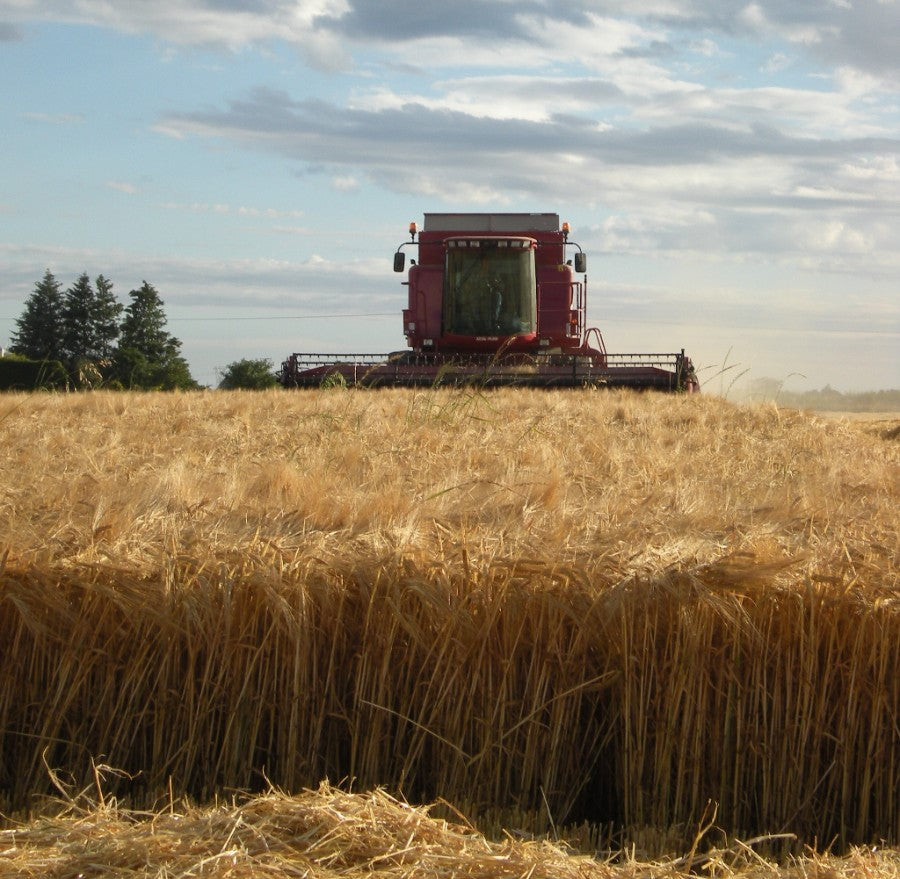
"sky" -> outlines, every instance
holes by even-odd
[[[83,272],[109,277],[121,302],[146,279],[161,293],[169,323],[197,380],[213,387],[229,362],[266,357],[278,365],[290,352],[385,352],[405,348],[401,319],[406,292],[392,269],[392,254],[425,212],[554,212],[570,223],[572,237],[588,255],[588,324],[600,327],[609,351],[688,352],[706,390],[726,394],[746,383],[771,378],[795,392],[829,385],[847,393],[900,386],[900,0],[569,0],[464,0],[403,3],[375,0],[0,0],[0,346],[7,345],[29,294],[48,268],[66,288]]]

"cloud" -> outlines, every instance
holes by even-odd
[[[541,118],[506,117],[518,95],[532,88],[539,101],[554,90],[552,82],[501,77],[498,87],[500,117],[488,117],[486,105],[462,110],[462,81],[446,81],[447,96],[418,101],[385,92],[347,107],[317,99],[294,99],[283,91],[257,89],[222,110],[171,114],[161,126],[184,137],[224,139],[255,149],[278,152],[305,173],[325,173],[334,180],[366,180],[396,193],[416,194],[433,201],[506,204],[513,200],[556,204],[562,189],[568,204],[597,205],[612,221],[598,243],[602,250],[636,253],[712,253],[727,259],[770,251],[777,258],[808,268],[886,274],[897,270],[900,235],[893,221],[900,189],[897,170],[900,139],[884,135],[836,136],[827,117],[864,130],[878,126],[859,123],[851,101],[842,92],[800,93],[774,89],[704,90],[651,104],[638,104],[631,124],[603,125],[592,120],[591,96],[598,103],[617,100],[617,90],[597,88],[595,81],[564,81],[573,114]],[[781,127],[765,121],[789,120]]]
[[[182,213],[205,214],[215,214],[221,216],[231,216],[244,218],[273,220],[296,219],[304,216],[304,212],[297,210],[282,210],[249,206],[234,206],[224,203],[207,203],[195,202],[191,203],[165,202],[159,205],[161,209]]]
[[[810,55],[833,66],[849,66],[868,73],[896,87],[900,82],[900,56],[897,51],[900,40],[900,20],[896,0],[862,0],[856,3],[842,2],[825,3],[814,0],[792,3],[782,3],[777,0],[767,0],[746,6],[740,19],[750,30],[762,36],[775,35],[808,51]]]
[[[47,124],[58,125],[75,125],[82,124],[86,121],[82,115],[74,113],[57,113],[29,112],[24,114],[24,118],[30,121]]]
[[[334,189],[340,192],[351,192],[359,189],[360,184],[357,178],[352,175],[339,175],[332,178],[332,185]]]
[[[107,181],[107,187],[114,190],[127,195],[135,195],[139,190],[135,185],[124,181]]]
[[[787,69],[791,64],[791,58],[783,52],[777,52],[768,58],[762,68],[763,71],[769,73],[776,73]]]
[[[34,19],[85,21],[122,30],[155,33],[170,43],[242,46],[276,40],[297,46],[311,64],[346,64],[355,52],[367,56],[361,66],[373,79],[357,78],[345,99],[300,97],[262,86],[213,109],[175,111],[158,120],[156,130],[172,137],[227,141],[255,151],[280,154],[297,175],[323,175],[335,191],[350,192],[373,184],[388,191],[451,203],[556,202],[562,190],[570,203],[594,207],[614,222],[615,242],[639,251],[712,248],[722,254],[749,252],[766,240],[779,252],[842,270],[870,261],[874,271],[888,270],[900,233],[890,232],[899,195],[896,96],[887,85],[897,70],[897,2],[796,0],[635,0],[626,16],[612,0],[577,0],[551,8],[542,0],[442,3],[430,0],[399,10],[386,0],[178,0],[102,2],[98,0],[0,0],[0,12],[12,22]],[[759,46],[759,58],[745,68],[754,83],[761,68],[776,81],[790,64],[790,78],[775,84],[746,86],[733,76],[740,67],[715,42],[721,37]],[[225,203],[167,204],[168,209],[234,215],[240,208]],[[837,64],[828,77],[804,80],[804,57]],[[379,75],[390,69],[425,70],[442,69],[443,77],[407,75],[400,85]],[[282,230],[297,230],[296,218],[243,209],[245,216],[269,219]],[[32,113],[31,120],[67,125],[84,120],[74,115]],[[844,231],[836,236],[816,227],[820,220]],[[476,75],[459,75],[459,68],[478,62]],[[716,78],[725,69],[733,79]]]
[[[233,51],[275,40],[294,45],[312,66],[330,70],[348,63],[347,54],[330,32],[313,26],[315,20],[324,15],[340,15],[344,9],[343,0],[208,0],[202,3],[191,0],[116,0],[115,4],[102,0],[59,0],[49,3],[38,0],[0,0],[0,13],[14,23],[29,21],[89,24],[128,33],[149,33],[172,45],[207,45],[220,46]]]
[[[314,230],[307,226],[294,226],[276,225],[272,227],[272,231],[282,235],[286,235],[306,237],[315,234]]]
[[[99,0],[0,0],[0,40],[20,38],[19,24],[29,21],[80,22],[132,33],[151,33],[171,45],[220,45],[233,50],[278,40],[295,46],[311,66],[327,70],[349,67],[354,47],[375,44],[391,55],[390,61],[420,67],[425,58],[429,67],[508,63],[514,56],[521,67],[580,62],[617,53],[622,58],[661,58],[670,54],[674,44],[685,38],[696,46],[698,35],[710,51],[712,35],[759,40],[777,39],[823,64],[856,68],[895,88],[900,80],[900,21],[896,0],[862,0],[858,2],[811,0],[635,0],[626,9],[613,0],[577,0],[551,5],[541,0],[458,1],[451,4],[428,0],[399,7],[391,0],[161,0],[118,0],[115,4]]]
[[[498,74],[491,76],[471,76],[435,81],[432,85],[433,96],[426,96],[411,92],[399,93],[384,86],[373,91],[355,96],[348,108],[373,111],[399,110],[412,105],[421,106],[431,110],[457,112],[480,118],[544,121],[566,117],[575,125],[580,117],[582,125],[597,125],[591,117],[598,106],[609,105],[626,100],[623,92],[610,81],[597,77],[538,76],[522,74]]]
[[[627,15],[615,0],[576,0],[551,8],[540,2],[482,4],[472,0],[451,4],[424,1],[396,14],[396,4],[383,0],[351,0],[341,14],[325,14],[314,24],[350,40],[364,42],[372,40],[397,47],[426,46],[455,41],[458,50],[455,58],[430,53],[431,64],[468,63],[482,45],[501,53],[510,45],[520,44],[543,62],[549,52],[559,62],[565,57],[586,59],[610,54],[615,44],[609,38],[618,32],[620,56],[661,58],[671,53],[672,43],[680,34],[704,34],[707,54],[714,54],[709,34],[758,39],[779,39],[825,64],[853,67],[895,86],[900,80],[900,21],[896,0],[862,0],[858,3],[805,0],[789,3],[776,0],[643,0],[628,4]]]
[[[0,244],[3,283],[0,287],[0,301],[23,303],[44,270],[35,271],[35,266],[48,267],[64,286],[86,270],[90,276],[101,272],[115,283],[117,296],[124,302],[128,290],[137,288],[145,278],[158,289],[166,305],[173,309],[203,305],[219,309],[230,306],[258,308],[262,314],[271,309],[314,314],[319,311],[333,312],[335,301],[340,301],[342,310],[389,311],[397,314],[399,326],[399,286],[390,270],[387,257],[380,260],[332,260],[314,255],[302,260],[247,259],[163,258],[138,252]]]
[[[13,42],[22,40],[24,36],[22,30],[17,26],[8,22],[4,22],[0,21],[0,43],[5,42]]]
[[[563,22],[573,27],[588,24],[591,4],[575,2],[557,5],[548,13],[548,5],[540,0],[496,0],[488,4],[479,0],[456,0],[452,5],[431,0],[400,7],[392,0],[349,0],[341,12],[324,14],[314,21],[317,26],[334,32],[344,38],[365,42],[373,40],[391,44],[427,41],[434,38],[457,39],[463,42],[483,42],[496,45],[500,41],[531,42],[534,36],[533,22]]]
[[[442,102],[380,101],[377,110],[345,107],[318,99],[294,99],[282,91],[259,87],[243,98],[232,100],[226,110],[172,114],[163,120],[162,129],[177,135],[223,138],[259,148],[274,150],[296,161],[335,167],[357,165],[391,177],[411,166],[410,155],[418,156],[418,166],[439,162],[452,166],[456,176],[494,176],[503,169],[534,168],[563,153],[606,164],[680,166],[732,159],[772,156],[812,162],[881,154],[894,155],[900,147],[900,139],[888,137],[813,138],[784,133],[772,127],[739,118],[755,105],[760,119],[771,117],[787,94],[756,91],[741,108],[728,95],[706,95],[719,101],[727,117],[698,101],[693,118],[683,121],[691,112],[691,100],[676,101],[672,112],[652,127],[620,126],[614,129],[590,123],[583,118],[559,116],[546,121],[501,116],[491,118],[445,107]],[[869,168],[871,175],[893,165],[875,163]],[[790,96],[799,107],[804,104],[802,96]],[[548,169],[544,176],[556,176],[556,169]]]

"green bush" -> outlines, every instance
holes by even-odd
[[[272,361],[268,359],[243,359],[230,363],[220,374],[219,389],[226,390],[242,389],[259,390],[274,387],[278,384]]]
[[[60,389],[66,387],[68,375],[62,363],[55,360],[32,360],[11,356],[0,357],[0,390],[21,390]]]

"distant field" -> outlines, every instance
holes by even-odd
[[[419,803],[443,798],[486,827],[545,832],[562,825],[591,827],[592,838],[637,843],[648,853],[681,850],[709,823],[703,845],[720,845],[724,835],[791,833],[809,843],[900,842],[900,675],[898,417],[822,417],[768,405],[735,406],[720,399],[596,392],[332,391],[312,392],[0,396],[0,738],[0,811],[22,810],[51,790],[48,766],[75,789],[93,785],[92,758],[129,774],[106,777],[107,793],[142,807],[185,793],[203,802],[231,788],[263,790],[269,781],[290,791],[331,779],[364,791],[380,784]]]
[[[826,417],[864,422],[871,428],[877,429],[883,426],[888,430],[892,427],[896,428],[900,422],[900,413],[887,411],[881,412],[861,412],[839,411],[822,411],[815,414]]]
[[[896,417],[900,414],[900,389],[884,390],[867,392],[843,393],[827,386],[819,390],[803,392],[792,392],[784,389],[783,384],[772,380],[762,379],[750,383],[750,389],[746,392],[749,397],[757,401],[772,400],[783,406],[821,412],[872,414],[888,413]]]

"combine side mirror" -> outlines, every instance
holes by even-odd
[[[574,268],[577,273],[586,273],[586,253],[579,251],[574,256]]]
[[[397,251],[394,255],[394,263],[393,268],[394,272],[403,272],[405,268],[405,254],[401,251]]]

